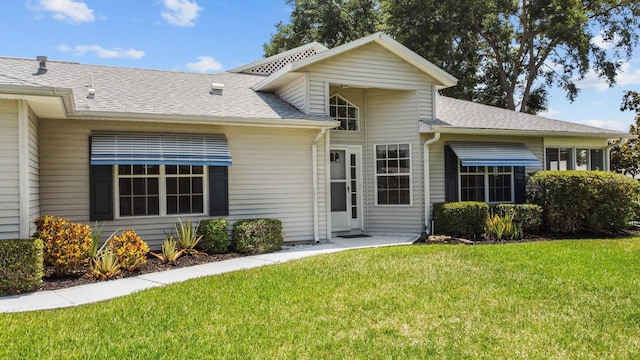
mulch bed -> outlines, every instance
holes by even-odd
[[[632,236],[640,235],[640,226],[633,229],[617,234],[576,234],[570,235],[550,234],[546,234],[542,236],[529,236],[519,240],[509,240],[499,241],[484,239],[466,239],[447,236],[433,236],[427,239],[421,239],[413,243],[419,245],[445,244],[480,245],[531,242],[582,238],[586,239],[605,238],[622,238]],[[184,255],[178,259],[177,263],[173,265],[163,263],[157,258],[150,255],[147,259],[147,263],[132,272],[124,271],[112,279],[118,279],[145,274],[208,263],[240,257],[244,255],[238,253],[218,254],[209,254],[203,253],[194,255]],[[109,280],[97,280],[89,278],[83,273],[78,273],[63,277],[56,277],[52,268],[45,269],[44,285],[37,291],[54,290]]]
[[[146,263],[133,272],[123,271],[112,279],[118,279],[145,274],[180,268],[230,259],[244,256],[238,253],[218,254],[209,254],[203,253],[194,255],[184,255],[180,257],[174,265],[162,263],[159,259],[153,256],[148,256]],[[78,273],[63,277],[56,277],[52,267],[45,269],[44,285],[37,291],[54,290],[109,280],[97,280],[89,278],[83,273]]]
[[[415,241],[414,244],[419,245],[449,244],[454,245],[484,245],[495,244],[518,243],[561,240],[572,239],[617,239],[640,235],[640,227],[636,226],[634,228],[617,233],[604,234],[602,233],[587,233],[565,234],[560,234],[552,233],[535,236],[526,236],[522,239],[514,240],[505,240],[499,241],[487,238],[471,239],[462,238],[442,235],[429,236],[428,238],[422,238]]]

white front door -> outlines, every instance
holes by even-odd
[[[362,228],[361,213],[361,182],[360,167],[361,151],[359,147],[352,146],[352,147],[331,148],[330,153],[331,200],[331,211],[332,231],[348,231]]]

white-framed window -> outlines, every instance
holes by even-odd
[[[546,159],[545,170],[604,170],[604,156],[605,152],[603,148],[575,148],[567,147],[565,148],[546,148],[545,152]]]
[[[374,145],[376,168],[376,205],[411,205],[411,144],[407,143],[405,144],[390,144]]]
[[[329,100],[329,109],[331,117],[340,122],[340,126],[335,130],[355,131],[359,130],[359,108],[338,94],[332,95]]]
[[[604,149],[599,149],[577,148],[576,151],[576,170],[604,170]]]
[[[199,165],[116,165],[114,169],[116,179],[114,192],[116,201],[116,217],[172,215],[188,214],[197,215],[206,213],[206,173],[205,166]]]
[[[463,166],[459,163],[459,174],[460,192],[459,197],[461,201],[476,201],[494,203],[504,203],[513,202],[514,198],[514,174],[513,167],[509,166]]]

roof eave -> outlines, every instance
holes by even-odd
[[[5,84],[0,84],[0,94],[3,94],[17,96],[57,97],[61,98],[65,114],[69,115],[75,113],[75,104],[73,96],[73,91],[69,88],[38,86],[11,85]]]
[[[218,117],[191,115],[161,114],[134,113],[118,112],[94,111],[79,111],[69,117],[73,119],[84,120],[140,121],[145,122],[195,124],[208,125],[244,126],[304,128],[333,128],[339,126],[339,122],[332,120],[320,120],[293,118],[253,118],[231,117]]]

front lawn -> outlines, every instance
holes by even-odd
[[[640,237],[622,240],[561,241],[482,246],[423,245],[351,251],[308,258],[283,264],[193,280],[101,303],[69,309],[0,315],[0,358],[76,358],[80,359],[221,358],[266,359],[374,358],[539,359],[610,359],[640,358]]]

